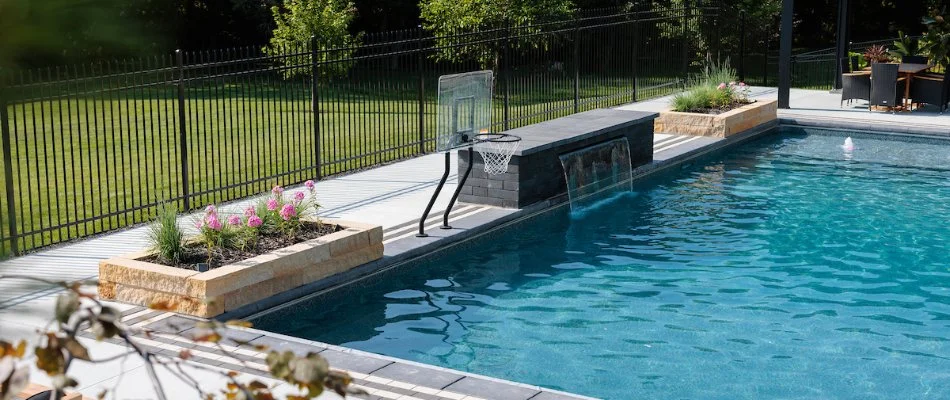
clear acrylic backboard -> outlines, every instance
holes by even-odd
[[[437,151],[447,151],[471,144],[477,134],[488,133],[491,126],[493,73],[487,70],[451,75],[444,75],[439,78],[437,117]]]

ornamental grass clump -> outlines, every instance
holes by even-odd
[[[148,238],[151,250],[156,252],[157,256],[162,262],[173,265],[177,265],[180,261],[185,251],[183,240],[184,235],[177,222],[177,209],[169,204],[162,204],[159,208],[155,221],[150,225],[149,229]]]
[[[674,96],[672,100],[672,107],[674,111],[704,113],[720,113],[747,104],[751,103],[750,94],[750,88],[743,82],[736,82],[736,70],[730,67],[728,60],[721,65],[711,61],[708,62],[706,67],[702,73],[692,78],[687,90]]]

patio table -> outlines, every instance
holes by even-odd
[[[905,109],[909,109],[907,106],[907,102],[910,96],[910,89],[912,80],[915,75],[933,68],[933,65],[927,64],[905,63],[901,63],[899,66],[899,73],[906,77],[905,88],[904,105]]]

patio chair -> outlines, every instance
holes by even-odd
[[[902,56],[902,63],[909,64],[928,64],[929,62],[928,57],[924,56],[911,55]]]
[[[892,108],[901,104],[903,98],[904,86],[906,82],[906,78],[899,78],[899,64],[893,63],[872,63],[871,84],[869,111],[874,106],[882,106]]]
[[[922,75],[915,77],[911,84],[911,97],[915,103],[925,103],[935,105],[939,107],[941,113],[945,112],[948,107],[948,102],[950,102],[950,73],[937,76],[927,75]]]
[[[871,75],[866,73],[846,73],[842,75],[841,107],[847,100],[850,104],[853,100],[861,100],[870,101],[871,82]]]

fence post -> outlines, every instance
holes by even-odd
[[[510,21],[506,16],[505,20],[503,48],[501,65],[499,69],[503,84],[503,130],[505,131],[509,130],[510,108],[510,95],[508,73],[511,69],[509,65],[510,51],[511,29]]]
[[[421,25],[417,26],[417,35],[418,45],[417,49],[418,55],[417,59],[418,87],[418,124],[419,154],[425,154],[425,121],[424,117],[425,111],[424,84],[424,69],[423,32]]]
[[[690,0],[683,0],[683,18],[682,23],[683,27],[682,38],[682,74],[684,81],[688,76],[688,70],[689,34],[688,29],[690,13]]]
[[[746,23],[746,13],[744,9],[739,11],[740,21],[740,45],[739,56],[740,60],[739,65],[739,82],[745,82],[745,43],[746,37],[745,33]]]
[[[638,66],[639,58],[638,51],[640,39],[639,26],[639,11],[635,11],[634,16],[633,29],[634,33],[633,38],[633,60],[632,67],[633,71],[632,88],[632,102],[637,102],[638,96]]]
[[[573,45],[574,83],[573,87],[574,107],[574,113],[579,113],[579,88],[580,84],[579,79],[580,59],[579,54],[579,22],[576,17],[574,21],[573,38]]]
[[[184,210],[190,210],[191,206],[189,176],[189,163],[187,138],[186,109],[185,89],[183,61],[183,55],[180,49],[175,50],[176,58],[176,66],[178,74],[177,94],[178,98],[179,142],[179,149],[181,160],[181,187],[183,200]]]
[[[311,42],[311,104],[313,116],[314,161],[316,170],[315,177],[319,181],[322,177],[321,152],[322,145],[320,134],[320,120],[319,101],[318,80],[319,80],[317,40],[315,35],[311,35]]]
[[[5,199],[7,203],[8,227],[10,236],[11,250],[14,255],[19,255],[17,228],[16,225],[14,187],[12,161],[12,144],[7,107],[8,107],[4,92],[6,82],[1,69],[0,71],[0,131],[2,131],[2,139],[5,185]]]
[[[770,45],[771,29],[767,29],[767,33],[765,39],[765,50],[763,66],[763,86],[768,87],[768,69],[770,49]]]

